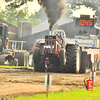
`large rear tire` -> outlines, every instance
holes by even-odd
[[[32,58],[31,67],[34,67],[34,60]]]
[[[39,46],[35,48],[33,55],[32,64],[33,64],[32,67],[34,64],[34,68],[35,72],[45,72],[45,56],[41,55],[40,52],[40,46],[39,48],[40,45],[38,43]],[[34,62],[33,63],[33,61],[34,61]]]
[[[3,50],[2,41],[0,38],[0,51],[2,51]]]
[[[81,58],[81,62],[80,73],[85,73],[86,69],[86,62],[87,56],[87,52],[83,51],[82,50]]]
[[[68,74],[69,72],[72,73],[79,73],[80,69],[81,59],[81,48],[77,45],[69,45],[67,48],[67,58],[66,67]]]
[[[40,48],[38,47],[36,47],[33,54],[33,59],[35,64],[37,64],[40,60]]]
[[[19,52],[15,54],[15,58],[18,59],[18,66],[24,66],[24,65],[25,61],[24,63],[25,58],[24,60],[25,56],[25,53],[23,52]]]
[[[35,72],[45,72],[45,56],[41,55],[40,59],[38,63],[34,63],[34,68]]]
[[[66,49],[67,54],[67,58],[66,65],[64,66],[60,66],[60,70],[64,72],[71,73],[79,73],[81,61],[81,53],[82,49],[77,45],[68,45]]]
[[[97,70],[99,70],[100,72],[100,61],[98,61],[97,66]]]
[[[17,66],[18,66],[18,59],[15,59],[15,61],[14,65]]]

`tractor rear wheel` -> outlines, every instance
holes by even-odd
[[[26,54],[21,52],[19,55],[20,55],[19,62],[19,66],[24,66],[24,55]]]
[[[34,56],[34,52],[33,50],[32,56],[31,67],[34,67],[34,58],[33,60]]]
[[[4,50],[3,49],[2,45],[0,45],[0,51]]]
[[[82,50],[81,59],[81,64],[80,71],[81,73],[85,73],[86,69],[86,62],[87,56],[87,52],[83,51]]]
[[[66,66],[67,72],[74,73],[78,73],[80,69],[80,65],[81,61],[80,63],[81,59],[80,61],[81,55],[81,50],[79,46],[75,45],[68,45],[67,48],[67,59]]]
[[[15,59],[15,64],[13,65],[18,66],[18,59]]]
[[[98,61],[97,66],[97,70],[99,70],[100,72],[100,61]]]
[[[34,51],[32,61],[32,65],[35,65],[33,66],[35,71],[36,72],[45,72],[45,56],[41,55],[40,52],[40,48],[38,47],[36,47]]]
[[[38,63],[35,63],[34,61],[34,68],[35,72],[45,72],[45,56],[41,55]]]
[[[33,54],[33,59],[35,64],[37,64],[40,60],[40,48],[38,47],[36,47]]]
[[[68,45],[66,48],[67,55],[67,59],[66,64],[65,66],[59,66],[63,68],[59,68],[62,69],[63,72],[72,73],[79,73],[81,61],[81,53],[82,49],[77,45]]]
[[[0,38],[0,51],[2,51],[3,50],[2,41]]]
[[[31,67],[34,67],[34,60],[32,58]]]
[[[15,54],[15,58],[18,59],[18,66],[24,66],[24,62],[25,54],[24,52],[19,52]]]

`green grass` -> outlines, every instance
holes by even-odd
[[[100,100],[100,87],[98,86],[96,87],[95,88],[94,86],[93,91],[88,91],[85,89],[79,89],[66,92],[65,91],[63,92],[58,92],[54,93],[54,92],[49,93],[48,98],[46,98],[46,94],[38,94],[31,96],[24,97],[20,97],[9,99],[12,100]]]
[[[100,72],[98,69],[96,72]]]
[[[21,66],[12,66],[0,65],[0,68],[25,68],[30,69],[34,69],[34,67]]]

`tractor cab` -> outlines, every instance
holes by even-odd
[[[67,36],[65,36],[65,32],[62,30],[54,30],[53,33],[53,35],[55,35],[62,39],[63,39]]]
[[[62,30],[54,30],[53,33],[53,35],[57,36],[60,40],[62,40],[63,45],[65,45],[66,37],[66,33]]]

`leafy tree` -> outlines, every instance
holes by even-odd
[[[0,19],[3,19],[4,21],[4,13],[1,7],[0,8]]]
[[[0,19],[4,20],[11,24],[15,25],[17,27],[18,24],[16,24],[20,21],[25,21],[23,20],[32,21],[33,22],[33,26],[35,26],[39,24],[40,22],[41,24],[41,20],[37,19],[37,16],[34,14],[29,15],[28,8],[26,7],[22,9],[18,10],[18,9],[10,6],[6,6],[5,9],[6,10],[2,10],[0,7]]]
[[[24,8],[19,10],[15,8],[10,6],[6,6],[4,12],[3,10],[4,14],[5,20],[6,21],[9,23],[13,24],[13,25],[17,26],[18,21],[20,21],[27,20],[29,15],[28,16],[28,12],[27,7]]]
[[[80,6],[84,5],[84,6],[88,8],[92,8],[93,11],[95,11],[95,15],[99,18],[97,19],[100,19],[100,0],[66,0],[66,3],[69,4],[70,9],[73,9],[74,11],[80,8]],[[100,20],[98,20],[98,25],[100,28]]]
[[[41,8],[38,13],[37,15],[36,13],[34,14],[38,16],[36,17],[42,21],[42,22],[46,20],[47,20],[47,19],[44,9]]]
[[[29,21],[33,22],[33,27],[39,24],[40,22],[41,24],[41,20],[39,19],[37,19],[37,15],[36,15],[32,13],[31,14],[28,19]]]
[[[27,3],[27,2],[31,2],[36,0],[5,0],[5,2],[10,2],[9,6],[11,6],[17,8]],[[38,1],[39,1],[40,0],[38,0]]]
[[[16,8],[12,7],[10,7],[6,6],[5,9],[5,10],[4,12],[3,10],[5,19],[8,23],[12,23],[12,21],[16,21],[17,19],[16,20],[17,12]]]
[[[18,11],[17,12],[16,19],[17,17],[17,23],[19,21],[28,20],[29,14],[28,7],[24,7],[26,8],[21,9]]]
[[[69,6],[70,5],[66,5],[66,11],[65,16],[69,17],[70,16],[74,13],[72,11]]]
[[[93,10],[98,10],[98,8],[100,5],[100,1],[98,0],[66,0],[66,4],[67,3],[71,5],[71,9],[76,9],[77,7],[78,5],[78,7],[82,5],[85,5],[87,7],[93,8]]]
[[[95,14],[98,18],[99,19],[100,19],[100,0],[66,0],[67,8],[68,12],[67,10],[68,13],[66,13],[66,16],[68,16],[73,13],[72,12],[71,10],[75,10],[74,11],[80,8],[81,5],[84,5],[88,8],[92,8],[95,12],[96,10]],[[5,2],[10,2],[10,5],[8,6],[16,7],[16,8],[21,6],[22,5],[26,4],[24,3],[35,1],[35,0],[5,0]],[[37,0],[39,2],[44,1],[42,0]],[[100,23],[98,19],[98,25],[100,25]]]
[[[71,9],[75,10],[79,8],[79,6],[84,5],[87,7],[94,8],[92,9],[98,11],[96,10],[100,9],[100,1],[98,0],[66,0],[66,4],[68,4],[69,5]],[[10,2],[9,6],[16,7],[14,8],[19,7],[21,7],[19,6],[26,4],[24,3],[35,1],[35,0],[5,0],[5,2]],[[42,0],[37,0],[39,2],[44,1]]]

